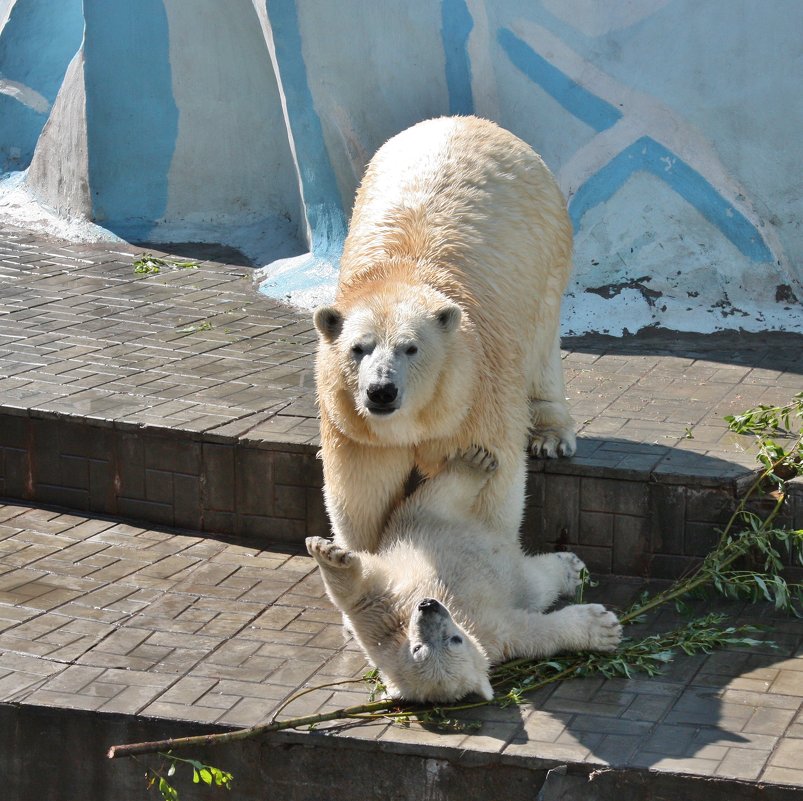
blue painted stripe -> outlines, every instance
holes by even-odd
[[[651,173],[665,182],[726,236],[752,262],[773,262],[773,256],[756,227],[720,195],[712,185],[673,152],[649,137],[642,137],[620,153],[581,186],[571,200],[569,211],[575,230],[579,229],[583,216],[592,208],[610,199],[634,173],[641,171]]]
[[[465,0],[443,0],[441,6],[441,34],[445,57],[445,68],[450,114],[457,115],[469,115],[474,113],[474,107],[471,83],[471,67],[467,49],[468,39],[474,23]]]
[[[337,284],[337,273],[321,268],[330,266],[328,262],[322,264],[321,259],[311,258],[290,270],[265,279],[259,286],[259,291],[267,296],[279,299],[290,297],[295,293],[300,293],[312,290],[335,289]]]
[[[82,5],[80,0],[60,0],[56,4],[40,0],[19,0],[11,3],[11,10],[5,25],[0,33],[0,75],[7,80],[18,81],[41,94],[52,103],[55,99],[70,61],[80,46],[83,33]]]
[[[308,83],[306,66],[303,58],[302,40],[295,0],[265,0],[273,35],[277,62],[298,164],[306,217],[311,233],[311,250],[314,255],[337,257],[342,250],[347,224],[336,179],[326,146],[322,128]]]
[[[105,227],[132,238],[146,238],[154,222],[164,216],[168,201],[168,177],[178,135],[178,111],[172,91],[168,22],[162,0],[84,0],[86,109],[89,171],[94,217]]]
[[[516,68],[550,95],[569,112],[599,133],[611,127],[622,117],[622,113],[613,106],[592,93],[573,80],[537,53],[526,43],[507,28],[500,28],[498,32],[498,41]]]

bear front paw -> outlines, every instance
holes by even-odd
[[[320,563],[324,563],[337,568],[347,567],[351,562],[353,558],[353,553],[340,547],[333,542],[322,537],[308,537],[305,542],[308,553]]]
[[[564,575],[563,594],[569,595],[573,594],[581,582],[581,577],[582,571],[586,569],[584,562],[576,555],[570,552],[559,552],[554,555],[561,565]]]
[[[622,627],[615,614],[599,604],[589,604],[574,607],[581,616],[587,639],[586,649],[597,651],[613,651],[620,644],[622,637]]]
[[[472,446],[469,448],[457,452],[453,458],[473,468],[486,473],[492,473],[496,471],[498,466],[497,460],[493,454],[480,446]]]
[[[530,436],[530,445],[529,450],[532,457],[539,458],[547,458],[570,457],[576,452],[576,439],[574,431],[570,428],[559,430],[532,430]]]

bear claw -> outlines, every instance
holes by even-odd
[[[455,458],[471,466],[488,473],[492,473],[496,471],[498,466],[498,462],[493,454],[480,446],[473,446],[455,454]]]
[[[576,450],[576,441],[573,433],[567,434],[563,432],[545,431],[531,433],[529,452],[535,458],[556,458],[573,456]]]

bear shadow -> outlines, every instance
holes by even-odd
[[[455,713],[463,721],[482,725],[461,743],[461,749],[500,752],[503,760],[549,759],[562,764],[646,768],[756,779],[780,737],[798,713],[800,698],[794,695],[771,694],[767,691],[780,674],[779,664],[794,657],[803,643],[803,633],[797,619],[776,612],[771,604],[738,602],[712,598],[690,601],[684,614],[665,607],[645,621],[627,626],[624,636],[637,640],[648,635],[672,630],[691,620],[716,611],[726,616],[723,626],[756,625],[760,630],[747,634],[758,642],[752,647],[736,645],[688,656],[680,649],[654,678],[631,667],[631,677],[606,678],[597,674],[549,685],[527,695],[522,706],[492,707]],[[584,599],[621,611],[649,585],[637,581],[615,578],[601,581]],[[725,773],[716,774],[721,763]]]

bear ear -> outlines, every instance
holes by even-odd
[[[494,696],[494,692],[487,675],[485,675],[479,687],[474,691],[485,700],[488,701],[492,700]]]
[[[460,323],[462,316],[462,312],[459,306],[454,303],[449,303],[441,308],[436,314],[436,318],[442,330],[448,333],[456,330]]]
[[[343,315],[335,307],[319,307],[314,311],[313,318],[313,322],[321,337],[327,342],[332,342],[337,339],[342,329],[343,323]]]

